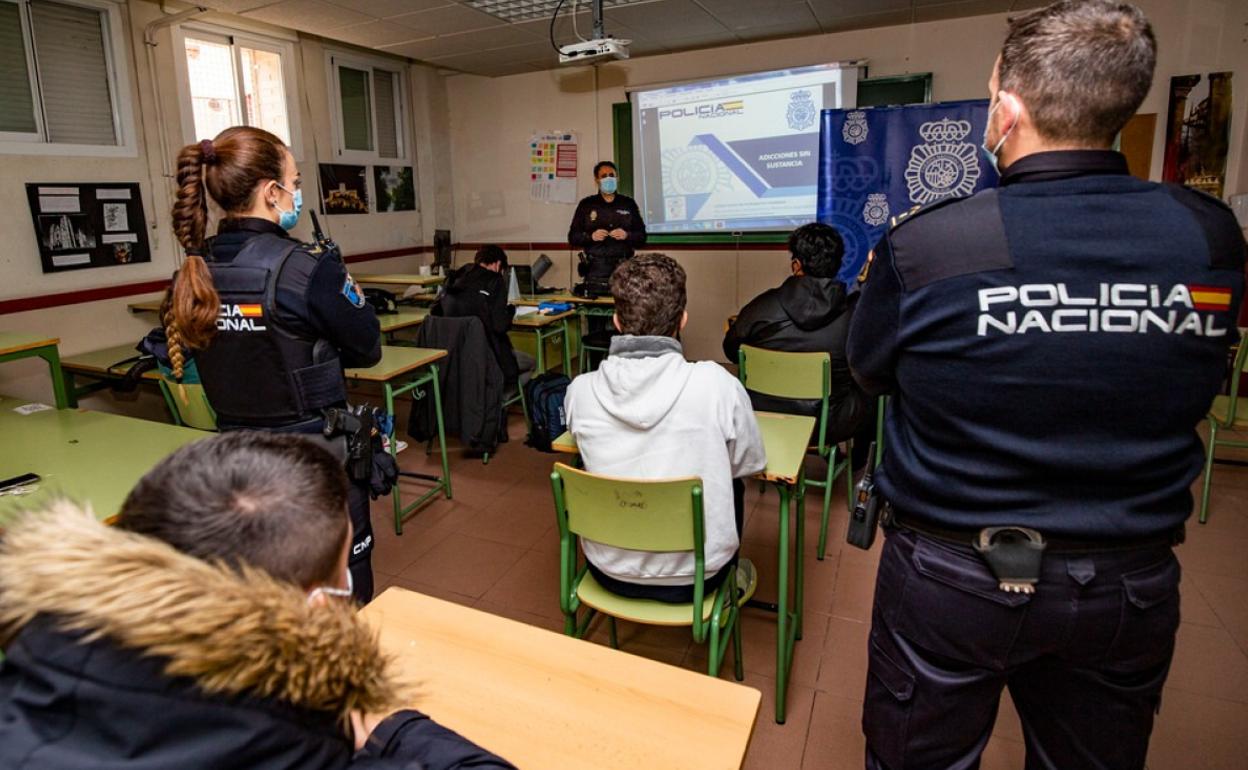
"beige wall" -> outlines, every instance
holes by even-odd
[[[156,32],[154,78],[143,44],[144,27],[166,14],[157,3],[132,0],[124,6],[126,49],[118,59],[130,75],[132,109],[138,135],[135,158],[0,155],[0,229],[7,247],[0,251],[0,300],[165,279],[174,272],[181,256],[170,227],[171,190],[162,177],[161,131],[172,156],[181,147],[183,138],[170,28]],[[43,275],[39,262],[38,248],[25,193],[26,182],[90,182],[95,181],[128,181],[140,183],[153,261],[148,263]],[[430,110],[425,106],[445,101],[444,79],[426,66],[406,65],[413,117],[409,129],[414,144],[420,211],[327,217],[320,220],[347,254],[400,249],[431,243],[434,224],[449,228],[449,162],[435,148],[447,145],[445,110]],[[150,326],[151,316],[131,316],[125,304],[158,295],[126,297],[34,311],[0,315],[0,329],[29,331],[60,337],[63,355],[139,340]],[[303,151],[300,167],[305,179],[306,209],[317,205],[317,162],[332,160],[324,43],[304,35],[295,44],[296,71]],[[0,367],[0,393],[50,400],[46,375],[36,363],[21,362]],[[365,262],[356,271],[400,271],[430,261],[428,254]],[[218,14],[205,14],[201,21],[236,26],[243,23]],[[304,216],[294,234],[306,239],[311,237],[310,217]],[[110,397],[92,399],[93,407],[110,409]],[[273,31],[249,21],[245,27],[257,32]],[[162,126],[155,105],[158,97],[164,118]]]
[[[841,60],[869,59],[871,77],[932,71],[934,101],[986,97],[988,77],[1005,29],[1004,14],[766,42],[638,59],[591,68],[569,68],[498,78],[458,75],[448,78],[451,160],[454,171],[455,240],[470,242],[563,242],[574,205],[534,203],[528,199],[525,146],[532,131],[576,130],[581,140],[579,195],[589,195],[594,189],[590,174],[594,159],[612,157],[611,104],[625,100],[626,89],[667,82]],[[1248,2],[1209,0],[1137,0],[1152,20],[1160,44],[1156,82],[1141,111],[1165,113],[1170,75],[1232,69],[1237,90],[1233,119],[1228,192],[1248,190],[1248,155],[1244,149],[1248,116],[1248,46],[1242,34],[1248,21]],[[722,359],[719,346],[724,318],[784,273],[785,258],[781,252],[668,250],[683,263],[689,275],[691,325],[685,337],[687,353],[692,357]],[[502,202],[502,211],[496,216],[474,218],[469,215],[472,198]],[[550,253],[558,271],[546,282],[566,286],[568,252]],[[1159,120],[1151,175],[1160,178],[1165,119]]]

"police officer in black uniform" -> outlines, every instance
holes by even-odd
[[[601,288],[603,293],[609,293],[608,283],[612,273],[619,263],[632,257],[636,248],[646,243],[647,235],[644,222],[635,200],[617,192],[618,174],[615,164],[610,161],[601,161],[594,166],[594,176],[600,193],[581,199],[572,218],[567,240],[573,248],[583,249],[586,259],[580,272],[586,283]]]
[[[289,236],[302,210],[301,178],[290,151],[273,134],[251,127],[234,127],[209,140],[183,148],[178,159],[178,192],[173,212],[174,228],[188,256],[172,287],[165,318],[170,360],[176,377],[181,377],[188,351],[193,351],[199,376],[222,430],[256,429],[323,437],[326,409],[346,407],[345,367],[367,367],[381,360],[381,338],[378,321],[346,269],[339,251],[331,242],[301,243]],[[370,600],[373,590],[371,555],[373,545],[367,479],[353,479],[349,497],[353,537],[349,582],[360,602]],[[204,190],[226,214],[214,238],[205,239],[207,212]],[[329,437],[327,447],[345,457],[346,436]]]
[[[1001,188],[931,206],[905,219],[879,242],[868,265],[849,340],[849,365],[868,391],[892,393],[878,487],[885,499],[886,540],[877,576],[863,722],[870,769],[974,767],[992,732],[1002,688],[1008,687],[1022,722],[1029,768],[1142,768],[1179,621],[1179,566],[1172,552],[1192,508],[1189,486],[1202,469],[1202,445],[1195,429],[1222,382],[1243,291],[1244,240],[1228,207],[1196,191],[1133,179],[1111,142],[1148,93],[1155,64],[1155,40],[1146,18],[1131,5],[1091,0],[1058,3],[1013,20],[990,82],[991,107],[984,147],[1002,171]]]

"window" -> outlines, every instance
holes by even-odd
[[[279,137],[299,156],[295,126],[295,110],[291,109],[288,94],[298,93],[293,82],[293,48],[288,42],[232,33],[226,30],[190,25],[175,32],[175,48],[181,51],[179,79],[185,137],[188,143],[213,138],[228,126],[247,125],[264,129]]]
[[[16,152],[84,151],[88,154],[117,154],[117,147],[125,148],[132,133],[128,115],[128,82],[118,60],[124,60],[117,5],[97,0],[0,0],[0,129],[0,150]]]
[[[334,53],[329,56],[329,73],[333,100],[335,149],[338,159],[361,163],[408,159],[405,128],[406,104],[402,73],[397,63],[356,58]]]

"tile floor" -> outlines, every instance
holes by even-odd
[[[378,591],[394,584],[552,630],[563,630],[558,603],[558,541],[547,473],[556,457],[525,447],[517,437],[485,465],[451,448],[454,500],[439,499],[407,521],[403,536],[395,536],[389,498],[374,503],[373,515],[377,544],[374,559]],[[1184,569],[1183,616],[1175,658],[1151,744],[1148,763],[1149,770],[1245,770],[1248,766],[1248,467],[1217,466],[1210,523],[1189,525],[1188,542],[1177,550]],[[872,553],[842,545],[846,509],[835,501],[827,558],[821,562],[812,558],[818,529],[818,504],[807,504],[806,629],[797,646],[786,725],[774,724],[774,617],[754,609],[744,612],[745,683],[763,691],[762,706],[745,764],[747,768],[827,770],[862,767],[863,741],[859,721],[866,671],[866,642],[879,542]],[[760,496],[757,483],[748,485],[743,551],[760,568],[759,598],[774,598],[776,492]],[[623,650],[674,665],[703,670],[705,648],[691,644],[688,631],[619,624]],[[984,770],[1020,770],[1025,766],[1021,730],[1007,695],[982,764]],[[437,462],[415,446],[400,455],[404,469],[433,469]],[[607,644],[604,625],[591,633],[593,643]],[[523,421],[513,414],[512,436],[523,436]],[[727,662],[722,676],[731,678],[732,664]]]

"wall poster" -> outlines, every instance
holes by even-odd
[[[1232,72],[1216,72],[1204,74],[1171,77],[1162,181],[1179,183],[1206,192],[1219,198],[1223,198],[1229,143],[1229,128],[1232,105]]]
[[[151,261],[139,183],[73,183],[26,183],[27,195],[38,242],[43,273],[146,262]]]

